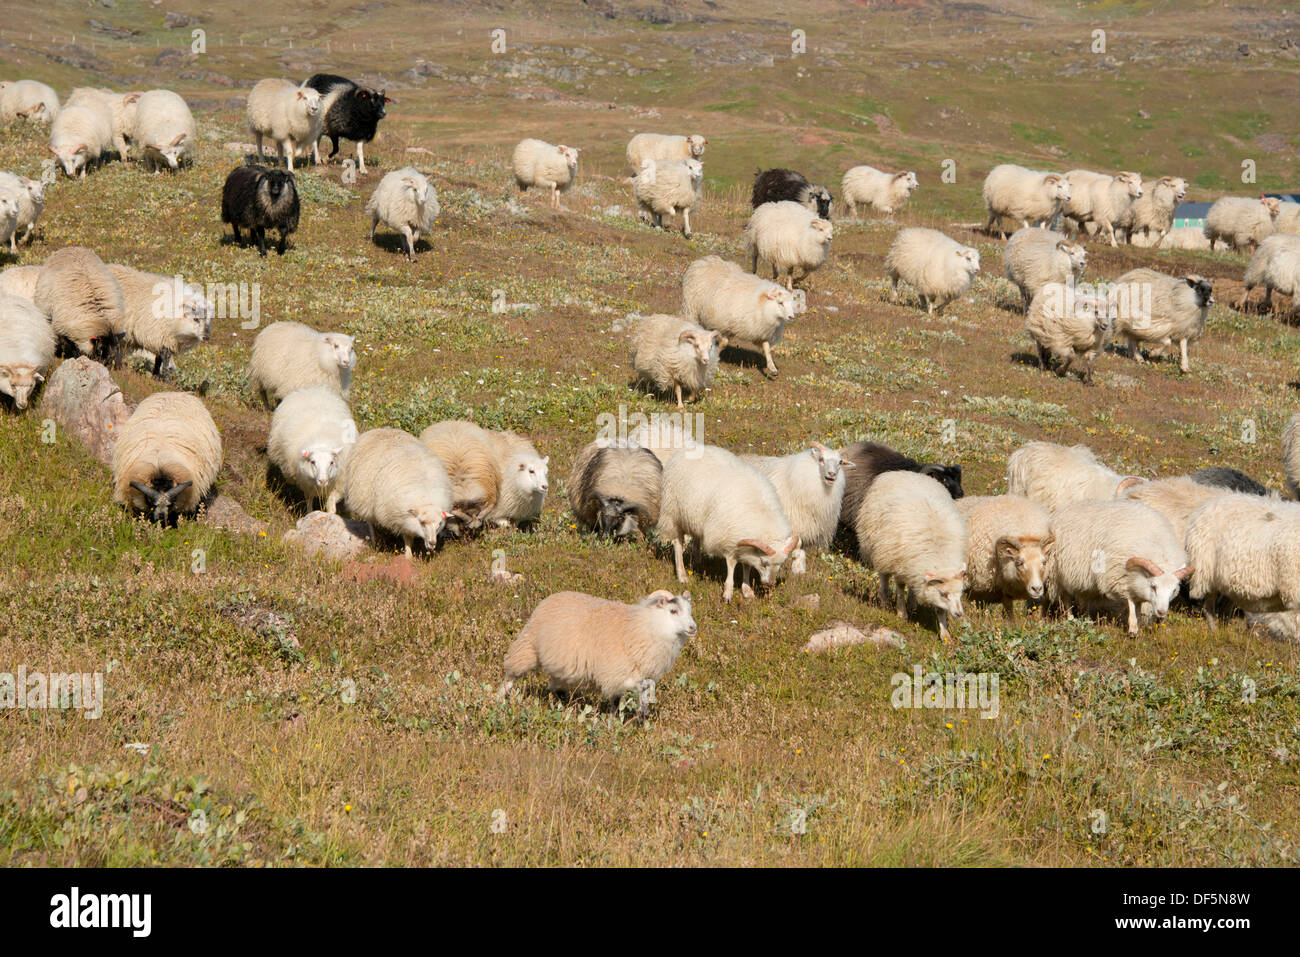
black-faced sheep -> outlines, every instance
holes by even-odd
[[[223,187],[222,204],[222,222],[231,224],[236,242],[243,242],[240,232],[241,227],[249,229],[250,239],[255,240],[261,257],[266,255],[266,229],[279,230],[278,254],[283,255],[286,250],[288,236],[298,229],[300,210],[299,198],[293,173],[257,165],[236,167],[228,176]]]
[[[153,393],[139,404],[117,438],[113,451],[114,500],[125,507],[148,514],[155,521],[164,525],[174,522],[177,516],[193,513],[207,496],[222,464],[222,446],[219,432],[202,401],[188,393]]]
[[[812,211],[821,219],[830,220],[833,199],[829,191],[823,186],[810,183],[804,175],[795,170],[780,168],[756,171],[751,197],[753,209],[770,202],[793,201]]]
[[[359,174],[366,175],[363,145],[376,139],[378,122],[386,117],[386,105],[395,101],[386,96],[386,91],[364,87],[342,76],[320,73],[309,78],[304,85],[315,90],[322,96],[324,116],[319,135],[331,139],[331,150],[326,160],[330,161],[338,153],[340,142],[344,139],[352,140],[356,145]]]
[[[651,450],[631,445],[603,444],[598,441],[585,445],[576,458],[566,486],[571,508],[581,524],[603,535],[618,539],[631,539],[639,530],[644,534],[658,522],[663,466]]]

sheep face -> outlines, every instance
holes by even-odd
[[[1143,194],[1143,187],[1140,174],[1132,172],[1122,172],[1116,175],[1115,180],[1125,185],[1129,196],[1133,198],[1140,198]]]
[[[168,144],[152,147],[164,160],[171,169],[178,169],[182,158],[187,154],[186,134],[180,133]]]
[[[342,448],[317,445],[302,450],[299,462],[299,469],[303,476],[314,483],[318,489],[325,489],[338,478]]]
[[[794,295],[783,287],[775,286],[760,293],[760,303],[762,315],[767,318],[775,318],[783,322],[788,322],[794,319],[797,313],[797,301]]]
[[[1186,181],[1179,177],[1162,177],[1158,183],[1157,188],[1163,187],[1171,191],[1175,202],[1183,200],[1187,194],[1188,185]]]
[[[1068,202],[1070,198],[1070,185],[1068,180],[1056,174],[1048,174],[1043,179],[1043,183],[1047,186],[1049,194],[1053,200],[1062,203]]]
[[[355,366],[356,358],[353,336],[338,333],[327,333],[322,336],[322,344],[323,360],[336,366],[343,371]]]
[[[703,136],[698,134],[694,134],[687,137],[687,143],[690,157],[697,160],[702,159],[708,140]]]
[[[1129,559],[1125,566],[1125,577],[1126,591],[1136,605],[1149,604],[1152,612],[1157,619],[1163,620],[1167,615],[1172,600],[1178,593],[1182,583],[1194,570],[1190,565],[1171,572],[1166,572],[1149,559],[1135,557]]]
[[[628,502],[621,497],[613,496],[607,497],[596,491],[595,496],[599,504],[595,523],[598,534],[620,540],[633,538],[638,530],[639,506]]]
[[[833,236],[833,228],[831,223],[824,219],[815,219],[809,224],[809,228],[814,238],[815,242],[825,247],[829,247]]]
[[[895,174],[895,182],[901,182],[905,188],[908,195],[913,191],[919,188],[919,181],[914,171],[907,171],[909,172]]]
[[[571,173],[577,172],[578,160],[580,151],[576,148],[570,147],[566,145],[560,145],[556,147],[557,151],[564,159]]]
[[[1276,220],[1281,210],[1281,201],[1275,198],[1261,196],[1261,202],[1268,211],[1271,219]]]
[[[954,618],[964,617],[961,599],[965,584],[966,565],[955,575],[949,575],[926,573],[924,588],[918,598],[919,602],[947,613]]]
[[[1212,281],[1194,274],[1184,277],[1184,281],[1194,291],[1198,308],[1205,308],[1215,303],[1212,291]]]
[[[942,484],[954,500],[963,498],[964,492],[961,482],[962,476],[962,469],[960,465],[948,465],[926,464],[920,469],[920,473],[934,479]]]
[[[44,381],[43,375],[34,367],[22,365],[11,365],[9,366],[0,366],[0,392],[12,396],[16,409],[26,410],[31,394],[38,384]]]
[[[972,248],[962,246],[954,250],[954,255],[958,262],[958,266],[970,275],[973,276],[979,272],[980,266],[978,251]]]
[[[539,500],[543,498],[549,490],[548,473],[549,456],[542,458],[526,455],[520,455],[513,458],[510,472],[516,485],[524,495]]]
[[[651,628],[656,637],[662,641],[680,643],[697,633],[697,626],[692,614],[691,596],[689,590],[680,595],[674,595],[664,589],[653,593],[640,600],[638,604],[652,609]]]
[[[700,332],[696,330],[688,329],[682,332],[679,337],[679,344],[690,343],[692,357],[700,366],[706,366],[716,359],[728,341],[717,331]]]
[[[821,186],[809,185],[803,189],[801,204],[813,211],[822,219],[829,221],[831,217],[832,197],[827,189]]]
[[[1087,265],[1087,255],[1086,250],[1082,245],[1064,240],[1057,242],[1056,248],[1068,257],[1072,272],[1076,275],[1081,275]]]
[[[370,117],[377,121],[386,117],[386,103],[391,102],[386,95],[386,90],[375,91],[365,88],[358,88],[352,92],[352,101],[355,109],[363,117]]]
[[[167,526],[174,523],[178,515],[173,509],[176,499],[193,484],[190,480],[175,485],[167,475],[159,475],[148,485],[133,481],[129,484],[145,498],[146,510],[150,513],[152,520],[163,526]]]
[[[425,505],[408,509],[407,519],[403,524],[402,533],[422,540],[426,549],[431,551],[435,549],[439,535],[450,516],[443,510],[432,505]]]
[[[263,172],[258,189],[259,204],[266,216],[275,217],[284,208],[291,204],[296,194],[296,188],[293,174],[283,170],[268,169]]]
[[[840,451],[832,450],[820,445],[815,445],[808,450],[813,459],[817,463],[819,474],[823,482],[829,489],[842,479],[843,470],[856,468],[855,462],[844,459]]]
[[[1045,569],[1054,541],[1051,537],[1045,539],[1004,537],[998,541],[995,552],[999,575],[1003,582],[1018,584],[1030,599],[1040,599],[1045,590]]]
[[[785,562],[799,547],[799,538],[793,535],[785,541],[768,543],[750,539],[741,540],[737,545],[736,557],[739,562],[755,570],[762,584],[769,585],[773,583]]]
[[[44,185],[40,179],[28,179],[24,178],[22,182],[32,202],[37,205],[43,204],[45,199],[44,189]]]
[[[304,87],[296,90],[297,104],[306,116],[313,117],[319,114],[322,101],[320,93],[313,89]]]
[[[59,165],[69,178],[75,178],[82,173],[89,161],[88,148],[84,143],[73,146],[62,146],[58,148],[50,147],[50,151],[54,154]]]

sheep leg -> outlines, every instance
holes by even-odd
[[[951,644],[951,636],[947,624],[947,611],[940,609],[936,611],[939,635],[945,645]]]
[[[1216,593],[1211,592],[1207,594],[1203,602],[1203,612],[1211,631],[1217,631],[1217,626],[1216,608],[1218,597]]]
[[[1130,637],[1135,637],[1138,633],[1138,617],[1136,605],[1132,597],[1127,597],[1128,617],[1128,633]]]
[[[290,173],[295,172],[294,161],[294,155],[295,151],[293,142],[290,140],[286,140],[278,145],[279,152],[281,157],[285,158],[287,164],[287,168]]]
[[[1271,311],[1272,307],[1271,296],[1273,291],[1271,286],[1265,285],[1265,295],[1261,305],[1261,313],[1265,311]]]
[[[684,545],[681,536],[674,539],[673,543],[675,567],[676,575],[679,582],[684,583],[688,580],[684,565],[683,556]]]
[[[677,408],[680,410],[684,410],[684,406],[681,386],[679,383],[674,385]]]
[[[242,235],[241,237],[239,226],[232,223],[232,228],[234,233],[234,237],[237,243],[243,244]]]
[[[647,678],[642,678],[637,682],[638,700],[638,718],[643,724],[648,718],[651,693],[650,689],[653,687],[653,682]]]
[[[1110,244],[1113,248],[1118,246],[1113,227],[1109,222],[1105,222],[1104,225],[1108,234]]]
[[[1016,614],[1014,601],[1011,596],[1004,595],[1002,599],[1002,604],[1004,615],[1008,620],[1014,623],[1016,619]]]
[[[1187,345],[1187,341],[1185,338],[1180,340],[1179,344],[1180,350],[1180,371],[1184,373],[1189,373],[1189,365]]]
[[[340,496],[337,490],[331,490],[324,503],[324,508],[327,513],[332,514],[336,514],[337,506]]]
[[[260,256],[265,257],[267,252],[265,232],[265,228],[260,226],[256,228],[256,239],[258,246]]]
[[[363,149],[363,145],[359,140],[356,144],[358,161],[359,174],[364,176],[366,172]],[[337,141],[334,141],[334,152],[338,151]],[[335,154],[332,152],[331,157]]]
[[[689,218],[689,209],[682,209],[683,223],[683,234],[685,238],[689,239],[692,235]]]
[[[767,340],[762,343],[766,362],[765,374],[771,377],[776,377],[779,373],[772,357],[770,344]]]
[[[1245,308],[1249,295],[1251,291],[1251,287],[1245,286],[1236,306],[1237,311],[1241,312],[1245,312]]]
[[[412,541],[412,537],[408,535],[403,535],[404,543],[404,554],[409,559],[413,559]]]
[[[156,354],[153,372],[154,378],[168,378],[163,374],[166,370],[171,358],[171,350],[163,346]]]
[[[313,142],[312,150],[313,154],[313,163],[316,165],[322,165],[319,152],[319,137]]]
[[[259,160],[263,158],[264,154],[263,139],[263,134],[260,132],[255,133],[256,145],[256,152]]]
[[[751,254],[751,265],[750,272],[757,276],[758,273],[758,254],[756,248]]]
[[[756,596],[750,584],[752,568],[746,564],[741,566],[742,585],[741,590],[742,598],[751,600]]]
[[[723,591],[723,601],[730,604],[734,591],[734,583],[733,581],[735,569],[737,563],[734,555],[728,555],[726,558],[726,579]]]
[[[414,253],[412,232],[409,226],[404,224],[403,227],[403,236],[406,249],[407,258],[409,262],[414,262]]]
[[[277,253],[282,256],[285,252],[287,247],[287,238],[288,234],[286,230],[281,230],[279,241],[277,245]]]

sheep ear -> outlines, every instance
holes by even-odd
[[[548,455],[541,460],[543,465],[548,465],[549,463],[549,455]]]
[[[841,468],[846,470],[851,469],[855,469],[858,467],[854,461],[848,458],[841,457]],[[842,451],[840,453],[842,457]]]
[[[998,540],[996,547],[997,554],[1002,558],[1011,559],[1018,557],[1020,550],[1020,546],[1017,541],[1009,537],[1003,537]]]
[[[1047,538],[1041,542],[1041,548],[1045,556],[1048,555],[1054,548],[1056,544],[1054,534],[1049,534]]]
[[[679,333],[678,344],[694,339],[695,334],[693,330],[689,329],[684,329]]]

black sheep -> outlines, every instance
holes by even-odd
[[[266,256],[266,229],[276,229],[281,233],[276,252],[284,255],[288,235],[298,229],[300,206],[294,175],[286,171],[257,165],[243,165],[231,171],[224,184],[222,202],[222,221],[231,225],[237,242],[243,242],[240,232],[241,226],[249,230],[251,239],[256,239],[260,255]]]
[[[954,500],[965,495],[961,483],[962,469],[960,465],[924,464],[880,443],[858,442],[841,449],[841,455],[847,461],[852,461],[855,467],[845,471],[846,486],[841,509],[841,523],[852,532],[861,502],[870,486],[880,474],[890,471],[911,471],[932,477],[941,484]]]
[[[1224,488],[1235,492],[1263,496],[1268,494],[1267,488],[1238,470],[1225,467],[1207,467],[1199,470],[1191,475],[1192,480],[1201,485]]]
[[[815,212],[821,218],[829,221],[831,217],[832,196],[825,187],[810,183],[800,172],[782,168],[756,171],[752,195],[752,207],[756,208],[764,203],[782,201],[793,201]]]
[[[321,129],[321,135],[331,139],[331,150],[328,159],[332,159],[339,152],[339,142],[345,138],[356,142],[359,172],[363,175],[366,171],[364,159],[363,144],[374,140],[378,123],[386,114],[386,104],[393,102],[384,91],[364,87],[342,76],[322,73],[314,75],[307,80],[305,85],[319,92],[328,105]]]

